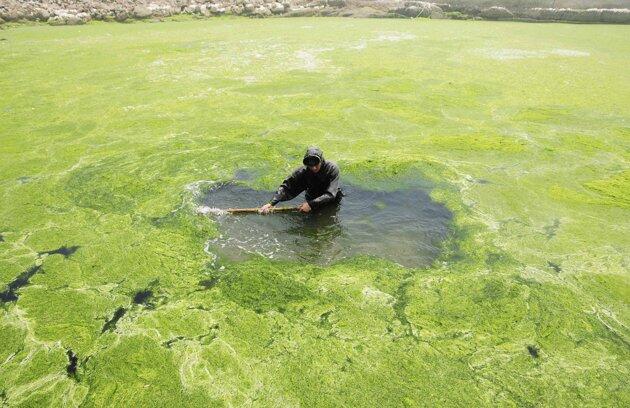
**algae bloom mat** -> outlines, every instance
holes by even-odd
[[[629,406],[630,357],[630,251],[630,70],[630,26],[404,20],[219,18],[199,21],[181,18],[161,23],[95,24],[70,27],[23,25],[0,29],[0,405],[17,406],[532,406]],[[271,190],[298,164],[305,146],[316,144],[341,167],[344,179],[366,189],[388,191],[393,181],[421,187],[453,215],[438,258],[427,267],[407,268],[377,257],[359,256],[324,265],[254,257],[217,266],[206,244],[221,234],[215,220],[195,214],[195,207],[213,183],[238,180],[250,189]]]

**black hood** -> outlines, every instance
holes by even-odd
[[[312,146],[307,149],[303,159],[303,164],[307,166],[309,165],[308,162],[316,158],[319,162],[324,163],[324,159],[322,150],[320,148],[313,146]]]

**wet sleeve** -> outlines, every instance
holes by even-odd
[[[337,194],[339,190],[340,178],[339,169],[337,168],[331,169],[329,186],[323,194],[307,202],[312,209],[315,209],[321,206],[329,203],[335,200]]]
[[[288,178],[284,180],[271,200],[270,203],[275,206],[278,202],[290,200],[298,195],[305,190],[305,175],[303,169],[296,169]]]

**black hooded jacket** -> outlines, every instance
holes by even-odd
[[[323,153],[319,148],[312,147],[307,150],[304,159],[314,156],[319,158],[321,163],[321,169],[316,173],[312,172],[307,166],[303,166],[295,170],[280,186],[270,202],[273,206],[279,202],[290,200],[306,190],[305,198],[311,208],[315,209],[341,198],[340,181],[340,174],[338,166],[333,162],[324,160]]]

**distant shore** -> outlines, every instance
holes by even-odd
[[[462,3],[453,4],[412,1],[322,0],[309,1],[301,0],[157,0],[150,2],[128,0],[102,1],[54,0],[38,1],[26,1],[8,0],[0,4],[0,24],[7,22],[34,21],[46,22],[52,25],[77,25],[84,24],[91,20],[114,21],[123,22],[136,19],[157,19],[182,14],[210,17],[224,15],[239,15],[262,18],[273,17],[331,16],[369,18],[419,18],[471,20],[534,21],[626,24],[630,23],[630,8],[555,8],[502,6],[482,7],[472,4]]]

